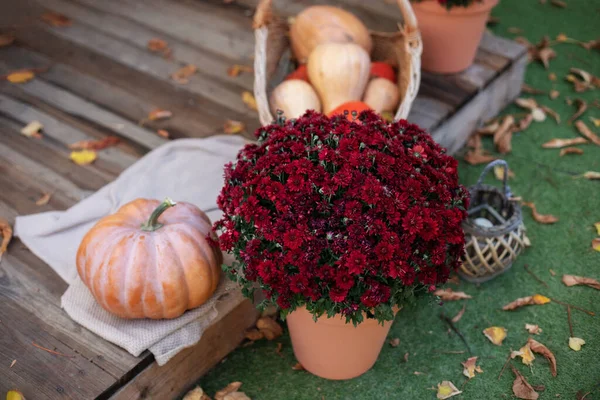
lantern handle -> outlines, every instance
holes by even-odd
[[[499,165],[504,168],[503,181],[503,189],[505,197],[509,199],[513,196],[510,188],[507,183],[508,175],[508,171],[509,171],[507,162],[504,160],[494,160],[487,165],[482,172],[477,182],[476,186],[481,186],[485,177],[490,170]]]

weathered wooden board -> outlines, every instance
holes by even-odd
[[[251,65],[254,49],[250,20],[258,0],[236,0],[227,4],[221,0],[24,0],[0,3],[0,32],[13,32],[18,40],[14,45],[0,49],[0,76],[25,67],[39,70],[35,79],[19,86],[0,80],[0,216],[13,222],[17,215],[65,209],[114,179],[124,168],[166,141],[155,133],[157,129],[168,129],[172,138],[201,137],[222,133],[224,123],[229,119],[245,122],[247,137],[259,126],[257,114],[242,102],[241,92],[252,90],[253,75],[228,76],[227,69],[234,64]],[[28,398],[41,399],[167,399],[176,397],[241,342],[244,330],[256,319],[256,310],[236,291],[219,303],[220,317],[205,333],[199,344],[184,351],[164,367],[158,367],[148,352],[136,358],[74,323],[60,308],[60,297],[67,285],[19,241],[14,239],[0,266],[0,394],[18,386]],[[471,132],[515,98],[520,90],[526,59],[525,49],[521,45],[485,34],[472,67],[460,74],[443,76],[424,73],[421,88],[408,120],[425,128],[452,153],[460,149]],[[273,3],[283,15],[293,15],[310,4],[329,4],[343,7],[359,16],[372,30],[394,30],[401,17],[398,8],[381,1],[347,0],[278,0]],[[68,145],[79,140],[104,138],[109,135],[120,136],[122,144],[101,152],[93,165],[79,166],[68,160]],[[72,24],[66,27],[51,26],[41,21],[39,16],[50,9],[70,17]],[[18,132],[33,119],[45,125],[43,139],[29,139]],[[169,75],[188,63],[199,67],[186,85],[175,82]],[[167,41],[172,54],[168,57],[147,50],[147,42],[155,37]],[[170,109],[174,117],[163,121],[143,121],[154,108]],[[53,194],[49,203],[38,207],[35,203],[44,192]],[[32,342],[67,356],[56,355],[33,346]]]

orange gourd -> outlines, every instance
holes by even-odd
[[[121,207],[116,213],[103,218],[84,236],[77,253],[76,262],[79,275],[100,305],[108,311],[122,318],[147,318],[158,319],[178,317],[187,310],[200,306],[212,296],[219,282],[222,254],[215,242],[216,236],[212,233],[210,220],[199,208],[189,203],[181,202],[177,204],[168,199],[162,202],[155,200],[137,199]]]
[[[285,80],[291,80],[296,79],[303,80],[309,83],[310,83],[310,81],[308,75],[307,68],[305,64],[302,64],[294,71],[287,75],[284,79]]]
[[[349,101],[339,106],[334,109],[329,113],[328,112],[328,117],[332,117],[336,115],[344,115],[345,113],[347,120],[354,121],[353,111],[357,116],[361,112],[365,110],[369,110],[371,109],[368,105],[361,101]]]
[[[364,24],[355,16],[347,11],[337,7],[321,5],[308,7],[297,15],[290,27],[290,39],[293,54],[300,63],[305,63],[309,56],[316,46],[323,43],[333,42],[338,43],[355,43],[365,49],[369,55],[373,47],[372,40],[368,30]]]

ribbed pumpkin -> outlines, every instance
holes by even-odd
[[[121,207],[116,213],[103,218],[85,235],[78,250],[76,262],[79,275],[100,305],[108,311],[122,318],[147,318],[158,319],[178,317],[187,310],[195,308],[206,302],[215,291],[219,282],[222,254],[217,245],[207,237],[217,240],[212,232],[209,218],[197,207],[189,203],[181,202],[177,204],[167,198],[163,203],[157,200],[137,199]]]

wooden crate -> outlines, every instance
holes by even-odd
[[[204,137],[222,132],[224,122],[229,119],[245,122],[248,136],[258,127],[257,114],[242,102],[241,92],[252,91],[252,74],[244,73],[237,77],[228,76],[227,69],[234,64],[250,65],[254,49],[250,20],[257,0],[237,0],[227,5],[221,0],[46,0],[42,1],[22,0],[0,7],[0,30],[14,32],[17,38],[16,45],[0,48],[0,76],[20,68],[38,68],[37,78],[19,86],[0,81],[0,215],[12,222],[17,215],[66,209],[110,181],[147,152],[166,141],[155,133],[158,128],[168,130],[173,138]],[[252,304],[235,292],[219,304],[222,314],[205,333],[200,343],[159,368],[149,353],[134,357],[76,324],[60,309],[60,297],[67,286],[52,270],[15,239],[0,266],[0,395],[15,387],[33,399],[136,399],[140,398],[167,399],[177,396],[239,344],[245,330],[257,317]],[[424,74],[420,92],[409,120],[430,130],[433,136],[453,153],[460,148],[473,129],[499,111],[519,93],[526,61],[526,50],[512,42],[486,35],[479,49],[476,63],[461,75],[439,76]],[[331,1],[309,0],[280,0],[274,2],[281,12],[293,14],[309,4],[325,3],[343,6],[358,15],[368,26],[380,30],[394,30],[400,12],[381,1],[347,0]],[[100,152],[98,160],[90,166],[78,166],[69,161],[67,145],[80,140],[104,137],[115,134],[123,139],[123,145]],[[70,27],[54,27],[40,21],[39,16],[50,9],[72,19]],[[183,86],[168,77],[187,63],[199,66],[199,71]],[[44,125],[44,138],[37,141],[18,133],[25,124],[36,119]],[[151,52],[145,47],[152,37],[166,40],[172,50],[170,58]],[[156,107],[173,111],[171,120],[139,124]],[[53,193],[49,205],[35,206],[35,201],[45,192]],[[69,356],[63,357],[35,348],[32,343]]]

